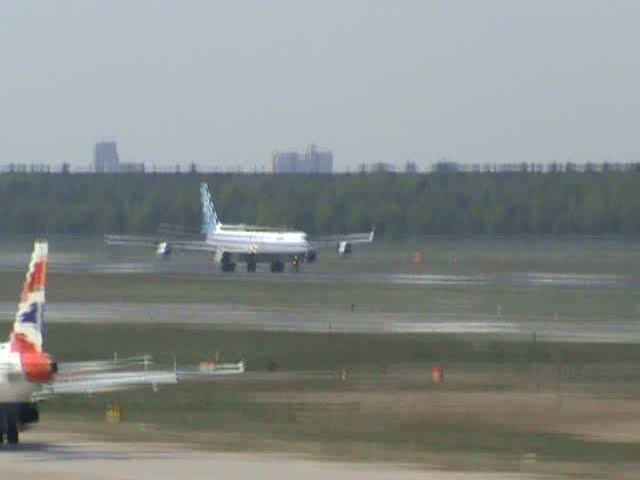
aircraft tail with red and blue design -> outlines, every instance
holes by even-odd
[[[44,334],[45,293],[48,265],[48,242],[40,240],[34,243],[34,248],[22,291],[21,298],[16,315],[11,337],[13,342],[27,343],[37,351],[42,351],[43,338]]]

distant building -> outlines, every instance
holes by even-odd
[[[116,142],[112,141],[107,142],[97,142],[94,151],[94,164],[96,173],[118,173],[120,170],[120,164],[117,149]]]
[[[296,152],[292,151],[280,151],[278,152],[274,152],[272,156],[271,167],[270,171],[275,174],[280,173],[297,173],[297,168],[299,160],[300,155]]]
[[[96,143],[94,151],[94,165],[96,173],[121,173],[125,174],[138,173],[145,173],[145,165],[141,162],[120,162],[117,150],[117,145],[115,141],[102,141]]]
[[[304,154],[293,151],[277,151],[273,153],[269,171],[274,174],[331,174],[333,170],[333,153],[327,149],[322,149],[313,144],[308,146]]]
[[[325,149],[321,149],[317,146],[312,144],[308,146],[304,156],[298,161],[298,173],[332,173],[333,163],[333,153],[329,150]]]

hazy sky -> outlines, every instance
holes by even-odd
[[[161,0],[47,1],[0,0],[0,162],[69,162],[76,167],[90,164],[95,140],[116,137],[121,159],[165,166],[194,161],[207,168],[241,165],[248,170],[265,165],[273,149],[303,149],[308,142],[332,148],[337,169],[354,169],[358,163],[383,161],[402,165],[409,159],[424,167],[444,156],[460,162],[640,161],[640,1],[393,0],[239,0]]]

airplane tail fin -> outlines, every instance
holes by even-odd
[[[47,278],[48,262],[48,241],[39,240],[34,243],[34,248],[22,291],[21,298],[13,327],[12,338],[19,337],[32,345],[37,350],[42,350],[44,332],[45,290]]]
[[[207,183],[202,182],[200,188],[203,218],[202,232],[208,236],[212,234],[216,230],[217,226],[220,222],[216,213],[215,208]]]

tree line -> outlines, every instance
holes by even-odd
[[[387,238],[400,239],[423,235],[463,235],[640,234],[640,171],[571,172],[542,173],[529,171],[482,173],[445,171],[422,174],[391,173],[324,175],[196,174],[185,175],[171,174],[6,174],[0,176],[0,233],[50,234],[154,233],[161,223],[184,225],[187,229],[198,230],[201,222],[199,181],[208,181],[220,218],[225,222],[294,227],[315,234],[366,231],[375,226],[377,233]]]

